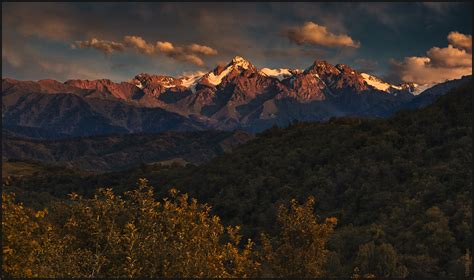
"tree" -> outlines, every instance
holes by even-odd
[[[359,248],[355,262],[354,272],[360,273],[364,275],[373,275],[377,277],[388,277],[403,278],[407,276],[408,272],[406,267],[400,264],[397,253],[391,244],[385,243],[376,246],[374,241],[361,245]]]
[[[37,277],[255,277],[259,268],[259,262],[255,261],[252,240],[242,244],[238,226],[224,228],[218,216],[210,216],[210,207],[199,203],[174,189],[170,190],[169,197],[159,201],[155,200],[153,189],[147,185],[146,180],[141,180],[138,189],[127,192],[123,198],[114,194],[112,189],[100,189],[93,198],[87,199],[75,194],[70,194],[70,200],[56,205],[46,222],[46,211],[35,212],[15,203],[12,196],[2,195],[3,224],[4,228],[3,252],[5,260],[3,266],[6,276]]]
[[[34,211],[26,207],[21,203],[15,203],[15,198],[14,194],[10,194],[2,193],[2,244],[3,260],[2,269],[6,277],[47,277],[51,272],[49,267],[42,264],[52,262],[55,255],[55,246],[51,243],[52,226],[44,220],[48,212],[46,210]]]
[[[277,218],[280,228],[279,235],[275,238],[271,239],[262,233],[262,242],[263,248],[262,265],[264,276],[293,277],[319,277],[324,276],[324,266],[328,256],[328,251],[325,246],[328,238],[333,231],[337,221],[336,218],[326,218],[323,223],[319,223],[313,212],[314,198],[310,197],[303,205],[299,205],[295,199],[291,200],[291,205],[289,209],[283,205],[279,207]]]

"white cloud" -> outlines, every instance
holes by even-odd
[[[164,42],[158,41],[156,44],[156,49],[163,53],[169,57],[174,59],[180,61],[190,62],[196,65],[200,66],[204,65],[204,61],[196,54],[213,55],[217,54],[217,51],[209,47],[201,45],[196,44],[192,44],[186,47],[175,47],[172,43],[168,42]]]
[[[155,47],[151,44],[147,43],[144,39],[138,36],[125,36],[124,39],[124,43],[129,47],[135,48],[135,49],[144,54],[150,55],[154,53],[155,51]]]
[[[451,44],[444,48],[433,47],[426,52],[426,56],[419,57],[415,56],[409,57],[405,57],[403,61],[391,60],[393,76],[404,82],[413,82],[419,84],[431,84],[459,78],[463,76],[472,74],[472,54],[464,49],[472,48],[465,42],[464,38],[470,38],[472,35],[457,34],[453,36],[456,33],[451,32],[448,36],[448,39]]]
[[[161,51],[166,53],[173,52],[175,48],[172,43],[168,42],[164,42],[158,41],[156,44],[157,49]]]
[[[461,33],[455,31],[449,33],[448,38],[449,43],[453,45],[453,46],[457,48],[462,49],[470,53],[472,53],[472,35],[465,35]]]
[[[192,44],[188,46],[189,51],[205,55],[215,55],[217,54],[217,50],[214,49],[207,46],[196,44]]]
[[[73,44],[71,46],[73,49],[78,48],[93,48],[102,52],[107,55],[111,54],[115,51],[124,51],[125,49],[124,45],[122,43],[112,42],[114,41],[99,40],[95,38],[92,38],[94,39],[83,41],[77,41]]]
[[[456,48],[451,45],[447,45],[449,47],[445,48],[434,47],[426,52],[427,56],[431,59],[432,66],[441,67],[455,68],[458,67],[467,67],[472,65],[472,54],[466,52],[465,50]]]
[[[194,64],[199,66],[203,66],[204,65],[204,61],[199,57],[197,55],[191,54],[175,53],[177,54],[172,54],[168,56],[171,57],[179,61],[190,62]]]
[[[313,22],[306,22],[303,26],[299,27],[291,27],[286,30],[285,35],[292,41],[298,44],[303,45],[301,44],[319,45],[327,47],[351,47],[356,48],[360,47],[360,43],[355,41],[349,36],[345,34],[341,34],[337,35],[328,31],[326,27],[317,24]]]
[[[204,61],[197,55],[203,55],[208,56],[217,54],[217,50],[207,46],[194,43],[183,47],[173,45],[173,43],[165,41],[157,41],[155,44],[149,43],[140,36],[128,35],[123,38],[123,43],[104,40],[100,40],[96,38],[84,41],[77,41],[70,46],[73,48],[93,48],[102,52],[108,55],[116,51],[124,51],[128,48],[137,50],[140,53],[147,55],[163,54],[177,61],[189,62],[196,65],[200,66],[204,65]]]

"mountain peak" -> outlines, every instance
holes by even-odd
[[[326,61],[324,60],[316,60],[313,62],[313,66],[322,67],[333,67],[333,65],[332,65]]]
[[[335,67],[331,64],[326,61],[322,60],[315,60],[312,65],[305,70],[305,72],[311,72],[317,74],[330,73],[337,74],[341,71]]]
[[[343,72],[352,72],[355,70],[353,69],[349,66],[345,64],[338,64],[334,66],[339,70]]]
[[[247,60],[240,56],[235,56],[232,60],[228,65],[229,66],[238,66],[244,69],[253,68],[255,67]]]
[[[233,76],[237,73],[241,73],[245,70],[257,71],[256,67],[247,60],[240,56],[235,56],[232,60],[227,66],[223,67],[218,66],[212,71],[203,76],[204,77],[203,81],[208,81],[206,82],[210,84],[216,86],[220,84],[223,80],[223,79],[229,75]]]
[[[247,60],[240,56],[234,56],[233,60],[232,58],[232,63],[236,64],[234,63],[248,62]]]

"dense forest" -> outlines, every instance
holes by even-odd
[[[194,164],[202,164],[216,156],[227,152],[253,138],[253,136],[243,131],[206,131],[184,132],[169,131],[155,134],[149,133],[98,136],[48,140],[42,139],[30,139],[22,137],[17,137],[7,129],[3,129],[2,148],[2,158],[9,162],[20,161],[34,161],[46,164],[93,172],[106,172],[119,171],[132,168],[144,163],[148,164],[159,163],[170,163],[175,162],[184,164],[188,162]]]
[[[338,277],[361,276],[392,277],[462,277],[471,275],[472,213],[472,85],[468,84],[452,91],[430,106],[416,111],[401,111],[388,120],[349,118],[336,118],[324,123],[295,123],[284,129],[276,127],[267,130],[234,151],[220,156],[201,166],[144,166],[127,171],[97,175],[83,174],[75,170],[47,171],[32,176],[3,178],[4,189],[17,193],[17,199],[38,210],[45,206],[61,212],[55,205],[63,203],[65,211],[83,211],[63,202],[69,193],[75,192],[87,198],[93,197],[97,187],[113,187],[114,191],[122,193],[134,188],[139,178],[147,178],[155,190],[156,199],[168,196],[170,191],[176,189],[212,206],[207,214],[218,215],[225,226],[241,225],[242,240],[250,238],[254,241],[255,257],[249,257],[255,270],[252,274],[233,274],[227,270],[225,276],[321,276]],[[296,232],[285,232],[283,219],[295,229],[304,231],[291,217],[291,211],[285,216],[281,209],[312,209],[304,215],[317,213],[322,221],[338,221],[333,232],[331,226],[324,223],[327,234],[315,239]],[[324,264],[315,263],[319,274],[300,264],[309,262],[301,251],[300,263],[291,264],[282,256],[319,240],[324,242]],[[237,242],[231,243],[237,255],[223,258],[239,258],[253,250]],[[315,197],[314,212],[311,203],[302,204],[311,197]],[[120,268],[120,275],[126,275],[127,268]],[[59,233],[65,238],[71,238],[65,233]],[[284,242],[298,242],[290,246]],[[293,217],[296,221],[309,220]],[[166,275],[187,276],[179,273]]]

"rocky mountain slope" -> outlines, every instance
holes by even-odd
[[[332,65],[325,61],[317,60],[306,69],[258,69],[250,62],[238,56],[224,66],[218,66],[211,71],[200,75],[177,77],[141,73],[128,82],[115,83],[109,80],[69,80],[63,83],[54,80],[22,81],[2,78],[2,107],[3,125],[11,127],[25,127],[43,130],[52,130],[57,133],[75,136],[80,136],[115,133],[156,132],[171,130],[185,131],[190,130],[215,129],[227,130],[242,129],[252,132],[259,132],[274,125],[285,126],[296,120],[312,121],[325,120],[335,116],[359,116],[382,117],[389,116],[415,98],[416,84],[391,85],[372,75],[361,73],[344,64]]]
[[[2,123],[5,128],[13,127],[18,131],[32,128],[38,131],[49,131],[44,135],[59,134],[70,136],[85,136],[115,133],[158,132],[171,130],[180,131],[191,131],[204,129],[204,125],[181,115],[159,108],[138,107],[126,102],[121,102],[116,99],[87,98],[89,91],[79,88],[64,86],[58,91],[51,92],[51,87],[43,87],[44,81],[38,81],[33,88],[25,87],[24,82],[3,80],[2,113]],[[59,82],[54,81],[54,90]]]

